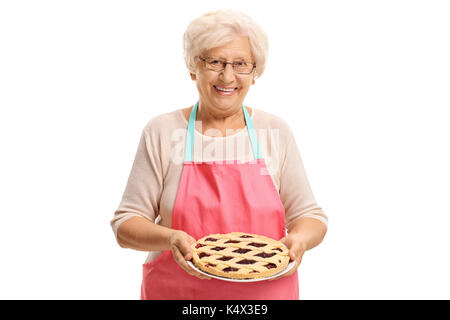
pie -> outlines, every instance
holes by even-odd
[[[226,234],[211,234],[200,239],[193,245],[193,263],[196,267],[205,272],[210,274],[233,279],[245,279],[264,278],[278,273],[285,269],[289,262],[289,250],[279,241],[264,236],[239,232],[234,232]]]

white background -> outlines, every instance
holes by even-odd
[[[245,104],[281,116],[293,129],[316,200],[329,216],[329,231],[322,244],[306,253],[299,269],[301,299],[449,299],[450,153],[449,149],[450,65],[450,4],[446,1],[207,1],[1,1],[0,6],[0,198],[0,299],[139,299],[141,270],[146,254],[118,247],[109,223],[121,199],[143,127],[153,116],[191,105],[198,97],[183,61],[181,38],[189,22],[207,11],[225,8],[238,9],[252,16],[268,34],[270,43],[269,63],[265,73],[250,90]]]

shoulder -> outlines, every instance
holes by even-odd
[[[179,129],[185,129],[187,124],[185,122],[184,118],[182,111],[184,109],[177,109],[168,112],[157,115],[151,118],[146,124],[143,129],[144,133],[150,136],[166,136],[171,134],[174,130]]]
[[[292,131],[287,121],[280,117],[274,114],[256,108],[252,108],[254,112],[253,122],[256,130],[260,131],[269,130],[273,133],[278,133],[283,140],[288,141],[293,135]]]

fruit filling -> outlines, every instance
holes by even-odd
[[[277,253],[267,253],[264,252],[254,255],[262,258],[268,258],[273,256]]]
[[[196,245],[195,248],[199,248],[205,246],[205,245],[199,243],[199,244]]]
[[[212,248],[211,249],[211,250],[220,251],[226,249],[225,247],[218,247],[220,246]]]
[[[252,250],[250,249],[244,249],[240,248],[240,249],[235,250],[232,252],[237,253],[244,254]]]
[[[210,256],[211,255],[203,252],[202,251],[199,255],[200,260],[201,258]]]
[[[273,263],[269,263],[266,265],[264,266],[267,267],[269,269],[276,268],[276,265]]]
[[[209,238],[205,239],[205,241],[216,241],[219,239],[212,238]]]
[[[216,259],[219,260],[224,261],[228,261],[232,259],[233,259],[233,257],[227,256],[223,256],[223,257]]]
[[[267,245],[268,244],[260,243],[250,243],[249,246],[259,247],[263,247]]]
[[[242,260],[235,263],[239,264],[252,264],[257,262],[258,261],[247,259]]]
[[[240,270],[238,268],[228,267],[226,268],[225,268],[221,271],[228,272],[236,271]]]
[[[224,243],[240,243],[240,241],[234,240],[228,240],[228,241]]]

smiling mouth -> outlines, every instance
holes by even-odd
[[[234,93],[238,88],[236,87],[222,87],[213,85],[213,86],[218,93],[222,95],[230,95]]]

